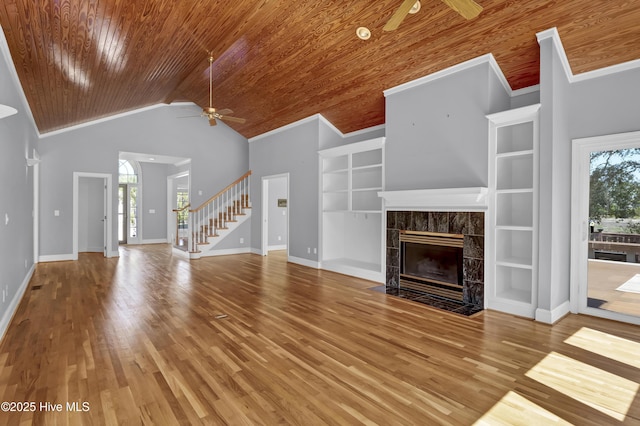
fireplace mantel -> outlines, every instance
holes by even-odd
[[[384,205],[386,209],[407,210],[422,210],[427,209],[431,211],[485,211],[488,207],[488,202],[487,198],[488,192],[488,187],[470,187],[465,188],[426,189],[416,190],[384,191],[378,192],[378,196],[384,199]]]

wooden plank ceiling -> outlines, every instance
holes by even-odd
[[[494,55],[514,90],[539,83],[539,52],[535,33],[557,26],[574,74],[640,58],[640,1],[586,0],[476,0],[485,8],[478,18],[467,21],[439,0],[422,0],[421,12],[407,17],[395,32],[382,32],[382,27],[403,1],[399,0],[351,1],[227,0],[3,0],[0,6],[0,19],[19,78],[41,134],[103,117],[161,103],[190,100],[201,106],[208,105],[208,50],[215,58],[213,71],[214,107],[234,109],[236,116],[247,118],[246,124],[228,123],[241,134],[249,138],[320,112],[344,133],[384,123],[384,90],[490,52]],[[373,33],[367,42],[356,38],[355,29],[366,25]]]

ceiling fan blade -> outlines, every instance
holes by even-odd
[[[233,114],[233,111],[230,109],[226,108],[224,109],[215,111],[219,114],[222,115],[230,114]]]
[[[210,126],[216,126],[217,122],[216,122],[215,118],[210,118],[209,121]]]
[[[391,31],[396,30],[409,12],[413,6],[416,2],[416,0],[405,0],[391,17],[383,28],[384,31]]]
[[[478,16],[483,9],[483,7],[472,0],[440,0],[452,9],[457,12],[466,19],[470,20]]]
[[[240,123],[242,124],[246,122],[246,119],[242,118],[233,117],[229,116],[220,116],[221,119],[224,120],[232,122]]]

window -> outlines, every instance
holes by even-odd
[[[120,159],[119,162],[119,183],[138,183],[138,177],[133,167],[128,160]]]

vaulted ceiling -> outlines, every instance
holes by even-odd
[[[383,27],[403,0],[308,1],[272,0],[3,0],[0,6],[0,21],[20,80],[40,134],[155,104],[189,100],[203,107],[209,103],[208,51],[213,54],[213,104],[218,108],[230,108],[247,122],[228,124],[244,136],[249,138],[320,112],[344,133],[384,123],[384,90],[487,53],[493,53],[513,90],[539,83],[539,52],[535,33],[557,26],[572,69],[576,74],[640,58],[640,0],[476,0],[484,9],[476,19],[466,20],[440,0],[422,0],[422,9],[416,14],[407,16],[396,31],[384,32]],[[357,39],[355,32],[358,26],[367,26],[373,34],[368,41]],[[207,126],[206,120],[195,121],[194,125]]]

